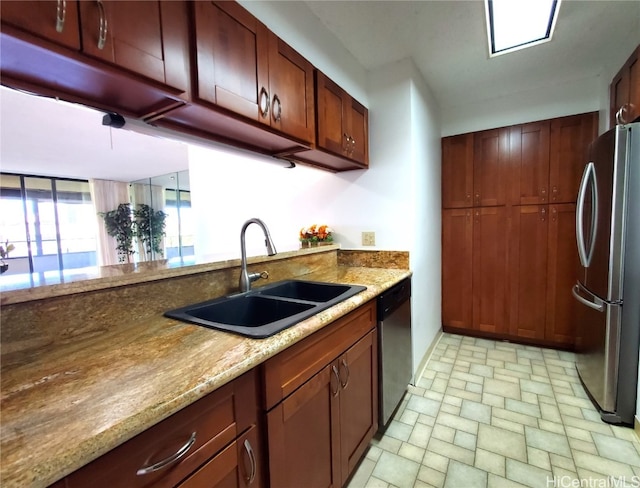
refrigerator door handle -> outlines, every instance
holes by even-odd
[[[597,227],[597,213],[598,209],[595,167],[594,162],[589,162],[585,167],[579,189],[577,201],[576,224],[576,233],[578,252],[582,267],[589,267],[595,245],[595,238]],[[589,184],[589,180],[592,180],[592,215],[590,243],[589,250],[587,250],[584,233],[584,207],[587,188]]]
[[[593,294],[591,294],[594,300],[593,301],[586,298],[581,295],[580,291],[585,289],[578,284],[576,284],[572,289],[572,294],[577,300],[583,304],[600,312],[604,311],[604,302]]]

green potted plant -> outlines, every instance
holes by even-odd
[[[167,215],[164,211],[156,211],[147,204],[140,204],[133,213],[136,235],[144,247],[147,254],[151,257],[155,253],[161,256],[163,255],[163,250],[161,247],[162,239],[165,234],[166,219]]]
[[[1,274],[7,271],[9,266],[4,259],[9,257],[9,252],[15,249],[15,247],[12,243],[11,245],[7,239],[4,245],[0,245],[0,274]]]
[[[135,252],[133,249],[133,240],[135,236],[134,224],[132,219],[130,203],[121,203],[116,209],[105,212],[99,212],[99,214],[104,220],[106,229],[108,234],[116,239],[117,243],[116,249],[118,253],[120,263],[130,262],[130,258]]]

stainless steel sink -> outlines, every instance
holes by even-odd
[[[363,285],[347,285],[297,280],[287,280],[264,286],[242,294],[232,295],[184,307],[166,312],[164,316],[207,327],[227,331],[254,338],[263,338],[271,336],[366,289]]]

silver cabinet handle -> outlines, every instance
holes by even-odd
[[[100,16],[99,17],[99,30],[98,43],[97,47],[101,50],[104,49],[106,42],[108,29],[108,25],[105,11],[104,6],[102,0],[97,0],[98,7]]]
[[[66,15],[66,0],[57,0],[56,21],[56,30],[58,33],[62,33],[64,28],[65,21]]]
[[[604,309],[604,302],[598,298],[594,296],[595,301],[589,300],[581,296],[580,291],[580,286],[577,284],[573,286],[572,291],[573,296],[580,302],[585,305],[598,311],[602,312]]]
[[[273,119],[278,123],[281,119],[282,109],[282,105],[280,100],[277,94],[273,97],[272,109],[272,113]],[[276,102],[277,104],[277,113],[276,110]]]
[[[188,441],[173,454],[163,460],[149,466],[146,466],[139,469],[136,474],[140,476],[156,472],[176,462],[187,454],[187,453],[195,443],[196,439],[196,432],[193,432],[190,437]]]
[[[346,375],[347,374],[345,382],[343,384],[341,380],[340,382],[341,386],[343,389],[346,388],[349,382],[350,375],[350,371],[346,362],[345,359],[341,359],[341,363],[343,367],[346,371]]]
[[[332,389],[332,394],[335,398],[338,395],[339,391],[339,385],[341,385],[341,383],[338,370],[336,366],[332,364],[332,371],[337,381],[337,383],[335,391],[333,391],[333,386]]]
[[[245,439],[243,446],[249,458],[251,465],[251,470],[248,476],[245,476],[245,480],[248,485],[252,484],[255,479],[257,470],[257,465],[254,453],[251,445],[248,439]]]
[[[268,115],[269,111],[270,102],[268,93],[263,85],[260,91],[259,96],[259,108],[260,114],[264,119]]]

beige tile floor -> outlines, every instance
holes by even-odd
[[[536,488],[593,487],[640,487],[640,443],[633,429],[603,423],[576,376],[573,353],[448,334],[444,334],[439,341],[420,380],[410,389],[383,436],[374,438],[365,456],[348,484],[348,488],[439,487],[454,488],[526,486]]]

